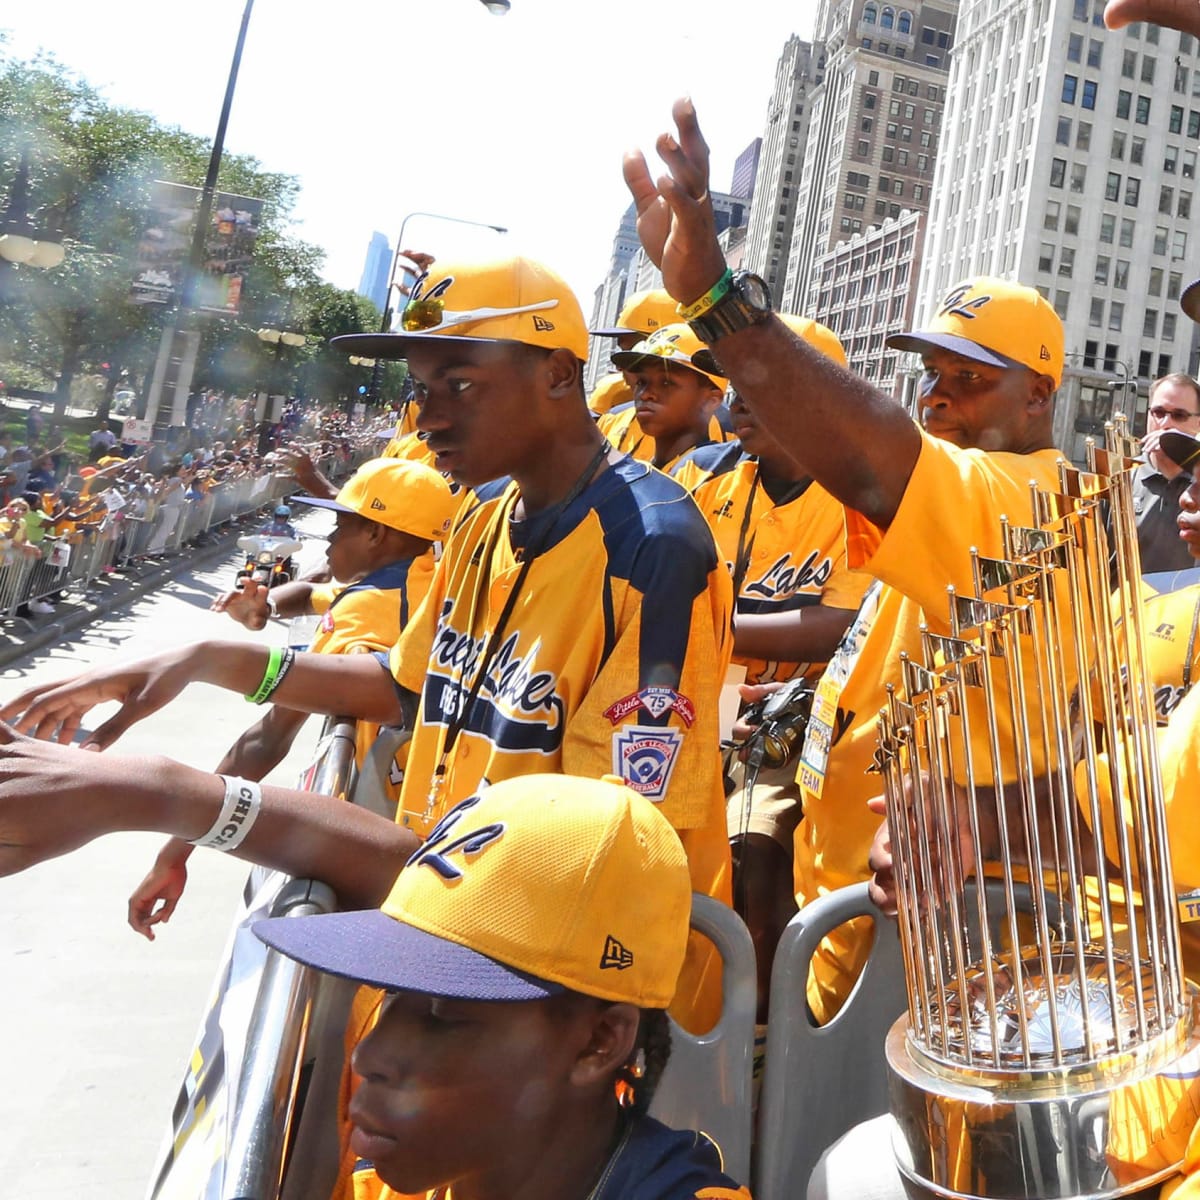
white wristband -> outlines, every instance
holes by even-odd
[[[244,840],[257,820],[262,802],[261,787],[255,782],[234,776],[221,776],[225,786],[224,800],[220,814],[211,828],[202,837],[191,841],[194,846],[211,848],[226,852],[236,849]]]

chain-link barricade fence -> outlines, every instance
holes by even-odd
[[[64,538],[45,538],[38,547],[11,545],[0,548],[0,621],[25,620],[28,604],[70,592],[84,594],[99,577],[113,570],[131,571],[147,560],[157,561],[189,552],[199,539],[272,506],[296,491],[295,479],[286,475],[247,475],[218,485],[200,500],[173,499],[168,503],[146,500],[144,512],[134,513],[131,503],[107,515],[99,525],[85,526]],[[360,452],[347,461],[333,456],[317,463],[319,469],[335,483],[344,480],[369,454]]]

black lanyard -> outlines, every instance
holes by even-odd
[[[587,487],[611,448],[605,439],[567,495],[547,513],[539,536],[524,549],[520,570],[488,641],[478,671],[465,699],[448,725],[440,756],[431,780],[426,817],[431,815],[444,781],[447,763],[457,740],[467,723],[473,706],[479,695],[493,659],[500,646],[520,594],[536,558],[545,548],[561,516],[579,497]],[[490,572],[501,534],[512,514],[499,512],[487,549],[472,604],[471,627],[478,603],[489,586]],[[513,509],[519,497],[514,496]]]

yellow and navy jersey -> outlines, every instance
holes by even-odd
[[[704,522],[686,492],[658,471],[623,456],[610,456],[609,464],[565,510],[540,513],[518,523],[511,519],[519,497],[515,484],[485,490],[483,499],[460,517],[446,544],[429,595],[394,649],[389,662],[397,684],[421,696],[397,817],[423,838],[447,808],[489,783],[533,772],[561,772],[589,777],[613,774],[660,806],[683,839],[695,890],[727,900],[729,859],[718,734],[718,699],[730,653],[731,586]],[[698,1031],[710,1026],[684,1020],[701,994],[711,1003],[714,964],[699,952],[681,980],[676,1017]],[[450,754],[442,755],[452,728],[459,729]],[[442,784],[431,787],[440,762],[444,768]],[[526,546],[537,550],[527,565],[522,559]],[[495,636],[506,606],[510,617]]]
[[[689,453],[673,476],[679,481],[683,475],[702,480],[690,490],[711,531],[735,586],[735,628],[737,616],[794,612],[815,605],[857,610],[871,577],[847,568],[842,505],[811,479],[782,488],[762,476],[757,458],[746,455],[738,443],[703,446]],[[735,647],[733,659],[747,667],[747,683],[783,682],[799,674],[816,675],[825,664],[760,660],[738,655]]]
[[[349,654],[386,650],[395,644],[412,614],[424,600],[433,578],[434,562],[432,550],[422,555],[390,564],[347,586],[336,584],[313,586],[309,603],[321,620],[309,646],[310,652],[328,654]],[[356,756],[359,766],[379,731],[377,724],[359,721],[356,728]]]
[[[636,419],[635,404],[631,401],[615,407],[598,419],[598,427],[615,449],[643,462],[652,462],[655,451],[655,439],[644,434]],[[728,408],[723,402],[710,419],[708,437],[710,442],[721,443],[733,440]],[[675,460],[668,468],[673,466],[680,460]]]
[[[828,891],[869,878],[866,858],[880,819],[866,808],[866,800],[883,792],[882,776],[876,772],[876,717],[886,702],[886,685],[901,686],[901,653],[923,660],[920,629],[924,621],[935,634],[950,634],[946,588],[951,584],[963,595],[973,594],[971,548],[998,558],[1002,552],[1001,515],[1018,524],[1032,524],[1030,481],[1057,492],[1060,451],[1049,449],[1026,455],[962,449],[922,433],[922,448],[894,520],[885,531],[845,508],[848,565],[874,576],[856,616],[817,685],[799,769],[805,816],[795,837],[795,883],[800,904]],[[819,1021],[827,1020],[848,992],[869,941],[840,931],[821,942],[810,973],[808,1002]],[[980,751],[975,763],[991,761]]]
[[[609,412],[615,407],[632,402],[632,390],[621,372],[613,372],[602,377],[598,380],[588,399],[588,407],[597,418]]]
[[[721,1152],[705,1133],[672,1129],[648,1116],[630,1117],[590,1200],[751,1200],[751,1192],[723,1173]],[[378,1181],[371,1164],[363,1162],[355,1171],[355,1200],[419,1200],[417,1197],[403,1197]],[[455,1200],[452,1186],[422,1193],[420,1200]],[[376,1180],[373,1188],[360,1185],[360,1177]]]

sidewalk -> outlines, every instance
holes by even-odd
[[[71,635],[116,611],[122,610],[186,572],[205,568],[234,553],[237,540],[246,530],[236,521],[212,535],[210,544],[186,547],[179,553],[157,562],[145,562],[132,566],[126,571],[104,576],[94,581],[84,594],[68,591],[54,615],[13,620],[0,625],[0,670],[48,646],[69,640]]]

